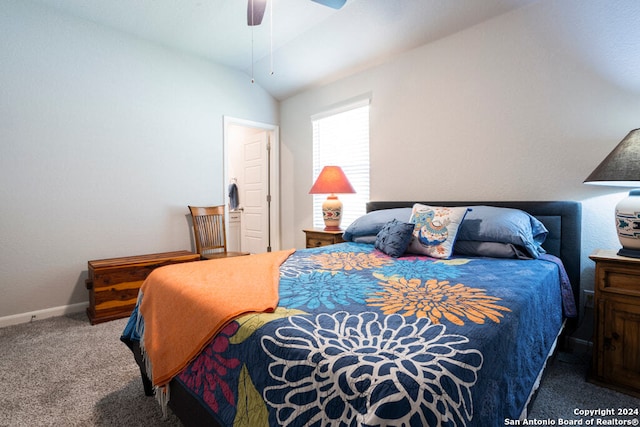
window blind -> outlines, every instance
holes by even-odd
[[[341,167],[355,190],[356,194],[341,194],[337,195],[343,204],[343,213],[341,228],[345,229],[357,218],[366,213],[366,204],[369,198],[369,99],[326,112],[312,116],[313,136],[313,183],[325,165],[336,165]],[[313,195],[313,227],[324,228],[321,208],[328,195]]]

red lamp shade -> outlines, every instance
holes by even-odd
[[[342,170],[339,166],[325,166],[320,173],[311,189],[310,189],[309,194],[325,194],[348,193],[356,193]]]
[[[355,193],[354,189],[348,180],[341,168],[337,166],[325,166],[320,173],[308,194],[330,194],[322,205],[323,217],[325,224],[325,230],[332,231],[339,231],[342,214],[342,202],[334,195],[337,193]]]

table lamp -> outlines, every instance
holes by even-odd
[[[630,191],[629,195],[616,205],[615,218],[618,237],[622,246],[617,255],[640,258],[640,129],[635,129],[629,133],[587,178],[584,182],[590,184],[639,188]]]
[[[354,189],[348,180],[342,169],[338,166],[325,166],[318,176],[315,182],[309,191],[309,194],[330,194],[322,205],[323,218],[325,225],[325,231],[339,231],[342,217],[342,210],[343,204],[335,194],[355,193]]]

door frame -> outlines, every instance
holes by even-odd
[[[269,220],[271,251],[277,251],[281,249],[280,218],[280,149],[279,126],[272,124],[264,123],[227,116],[223,116],[223,186],[224,204],[227,205],[227,188],[230,178],[229,174],[228,157],[230,141],[228,127],[232,125],[243,127],[263,130],[269,133],[271,148],[269,159],[269,171],[270,195],[271,195]]]

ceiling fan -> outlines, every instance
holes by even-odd
[[[247,22],[249,26],[256,26],[261,24],[264,14],[266,8],[267,0],[248,0],[247,13]],[[334,9],[340,9],[346,2],[346,0],[310,0],[315,2]]]

